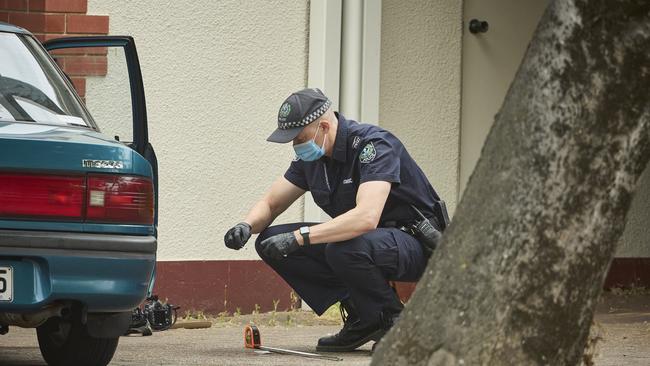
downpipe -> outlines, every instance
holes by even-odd
[[[34,328],[39,326],[46,322],[49,318],[62,316],[66,305],[62,304],[54,304],[45,307],[42,309],[32,313],[0,313],[0,324],[7,326],[18,326],[24,328]]]

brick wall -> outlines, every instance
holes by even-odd
[[[109,17],[100,15],[87,15],[87,0],[0,0],[0,20],[12,24],[22,27],[30,31],[42,42],[51,39],[68,36],[95,35],[103,35],[108,34],[109,26]],[[85,97],[86,76],[105,76],[107,71],[107,50],[103,48],[89,48],[81,50],[61,50],[54,53],[55,59],[72,80],[81,97]]]

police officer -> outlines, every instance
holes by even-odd
[[[440,230],[444,229],[438,206],[440,198],[401,142],[391,133],[377,126],[357,123],[331,110],[331,101],[318,89],[304,89],[289,96],[281,106],[278,116],[278,127],[267,140],[278,143],[292,142],[296,157],[284,175],[273,183],[269,191],[250,211],[244,221],[231,228],[225,235],[225,246],[234,249],[241,249],[253,233],[260,233],[255,245],[260,257],[279,274],[318,315],[322,315],[330,306],[340,301],[344,327],[337,335],[320,338],[317,351],[351,351],[371,340],[378,341],[393,323],[403,306],[388,280],[417,281],[421,276],[428,259],[419,241],[404,228],[419,218],[413,209],[418,209]],[[273,221],[306,191],[310,191],[317,205],[334,219],[321,224],[303,223],[269,226]]]

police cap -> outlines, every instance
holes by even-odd
[[[331,107],[331,101],[324,95],[320,89],[312,88],[308,88],[296,92],[292,94],[284,101],[279,110],[278,115],[278,127],[267,139],[267,141],[279,143],[286,143],[291,141],[301,132],[303,128],[323,115]]]

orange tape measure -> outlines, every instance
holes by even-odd
[[[245,348],[258,349],[261,345],[261,338],[259,330],[256,326],[251,324],[246,326],[244,330],[244,340]]]
[[[318,354],[292,350],[261,346],[261,337],[259,329],[255,325],[251,324],[244,327],[244,342],[245,348],[260,350],[281,354],[290,355],[302,356],[302,357],[322,359],[336,361],[341,361],[344,359],[334,356],[330,356]]]

